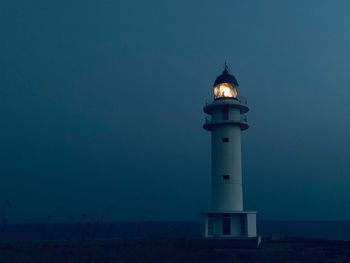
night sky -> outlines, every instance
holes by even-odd
[[[199,220],[199,212],[210,209],[210,133],[202,129],[204,118],[203,106],[212,93],[212,85],[226,61],[239,83],[239,94],[247,98],[251,110],[247,114],[250,127],[242,136],[244,199],[245,210],[258,210],[258,219],[310,220],[350,219],[350,102],[350,1],[344,1],[107,1],[73,0],[51,1],[14,1],[0,1],[0,203],[7,199],[12,203],[7,215],[9,222],[45,222],[50,214],[58,221],[66,221],[70,213],[77,219],[83,214],[98,216],[104,213],[106,205],[118,206],[106,220]]]

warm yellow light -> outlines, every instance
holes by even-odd
[[[236,98],[237,96],[237,91],[236,87],[234,87],[228,83],[222,83],[214,87],[214,97],[216,98],[227,97]]]
[[[231,97],[232,96],[231,93],[230,88],[226,87],[223,87],[221,90],[221,91],[223,95],[223,96],[227,97]]]

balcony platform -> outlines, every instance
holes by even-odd
[[[205,123],[203,126],[204,129],[210,131],[215,127],[218,126],[231,124],[232,125],[236,125],[240,126],[241,130],[245,130],[249,128],[249,126],[246,120],[247,119],[242,118],[239,120],[223,120],[219,122],[213,122],[207,119],[206,118]],[[242,116],[244,116],[243,114]]]
[[[246,99],[242,98],[243,97],[239,97],[237,98],[225,98],[217,99],[211,102],[207,102],[203,110],[204,110],[205,113],[210,114],[211,114],[214,109],[221,108],[229,107],[236,108],[240,110],[241,114],[247,113],[249,110],[248,106],[247,105]]]

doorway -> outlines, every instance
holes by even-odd
[[[231,235],[231,217],[228,215],[224,215],[223,218],[223,235]]]

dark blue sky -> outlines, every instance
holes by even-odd
[[[93,216],[102,215],[106,203],[119,205],[109,220],[139,220],[144,217],[154,220],[198,220],[199,212],[210,208],[210,134],[201,128],[205,115],[201,109],[212,91],[212,84],[226,60],[240,85],[239,92],[248,99],[251,110],[248,114],[250,129],[243,134],[243,167],[245,208],[258,210],[260,219],[350,219],[350,136],[349,105],[350,91],[350,1],[98,1],[80,0],[58,1],[24,1],[1,1],[0,6],[0,201],[8,199],[13,204],[7,215],[12,222],[46,221],[49,214],[63,221],[69,213],[77,218],[83,213]]]

